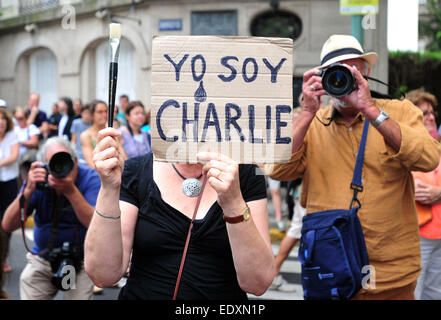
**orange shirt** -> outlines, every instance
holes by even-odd
[[[420,235],[427,239],[441,239],[441,204],[435,204],[431,206],[432,216],[431,220],[420,227]],[[441,162],[438,167],[434,171],[428,172],[413,172],[414,178],[418,179],[418,178],[429,184],[434,186],[441,187]]]
[[[422,112],[407,100],[374,100],[378,109],[384,109],[400,126],[402,138],[400,151],[396,153],[386,144],[382,135],[371,125],[368,134],[362,175],[364,190],[358,196],[362,206],[358,213],[364,234],[371,265],[375,266],[376,288],[373,293],[408,285],[417,279],[420,269],[420,252],[418,226],[414,197],[414,184],[411,170],[430,171],[438,166],[441,149],[440,144],[431,137],[422,123]],[[338,117],[327,128],[316,119],[312,121],[300,150],[293,154],[290,162],[281,165],[267,166],[266,170],[272,171],[271,177],[280,180],[292,180],[303,176],[303,183],[301,199],[302,206],[307,208],[307,213],[333,209],[348,209],[354,192],[350,188],[365,117],[360,113],[350,126]],[[318,111],[317,115],[323,122],[327,122],[333,110],[329,107]]]

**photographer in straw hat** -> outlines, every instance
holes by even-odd
[[[372,98],[368,82],[364,77],[369,74],[377,59],[377,53],[365,53],[356,39],[348,35],[333,35],[325,43],[322,49],[320,66],[304,73],[302,110],[300,115],[293,123],[293,146],[291,162],[267,168],[272,178],[280,180],[293,180],[303,176],[301,204],[310,213],[347,207],[354,193],[350,187],[365,120],[370,122],[364,156],[362,176],[363,190],[357,195],[361,206],[358,212],[370,261],[370,277],[353,299],[414,299],[414,290],[421,267],[417,216],[414,201],[414,189],[411,171],[431,171],[437,167],[441,149],[439,144],[429,135],[422,122],[422,112],[408,100],[382,100]],[[336,90],[350,82],[352,76],[354,84],[347,93],[331,97],[331,106],[320,110],[320,98],[324,95],[330,95],[330,88]],[[339,64],[334,73],[325,80],[325,71],[334,67]]]

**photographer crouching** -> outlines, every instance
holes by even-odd
[[[100,186],[100,180],[98,175],[93,169],[78,163],[75,152],[70,143],[61,137],[55,137],[47,140],[40,150],[37,157],[38,161],[32,163],[28,176],[17,197],[6,210],[2,223],[3,229],[11,232],[23,226],[27,216],[35,211],[34,246],[27,256],[28,263],[21,274],[20,281],[20,297],[24,300],[41,300],[52,299],[60,289],[64,292],[64,300],[79,299],[83,300],[92,298],[93,292],[93,283],[84,271],[83,265],[84,249],[83,245],[86,232],[92,217],[96,200]]]

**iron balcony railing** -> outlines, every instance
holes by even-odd
[[[55,8],[60,5],[59,4],[60,0],[20,0],[19,3],[19,11],[20,15],[26,15],[31,14],[49,9]]]

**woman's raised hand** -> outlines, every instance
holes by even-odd
[[[110,188],[119,188],[121,183],[121,178],[124,167],[124,159],[120,149],[121,147],[118,141],[121,135],[119,130],[110,127],[100,130],[98,133],[98,141],[93,153],[93,162],[98,173],[101,179],[102,186]]]
[[[210,152],[200,152],[197,156],[198,160],[206,163],[203,168],[203,172],[207,177],[207,181],[210,185],[218,194],[218,202],[226,216],[233,217],[239,215],[246,205],[246,204],[241,193],[239,177],[239,170],[238,163],[224,155]]]

